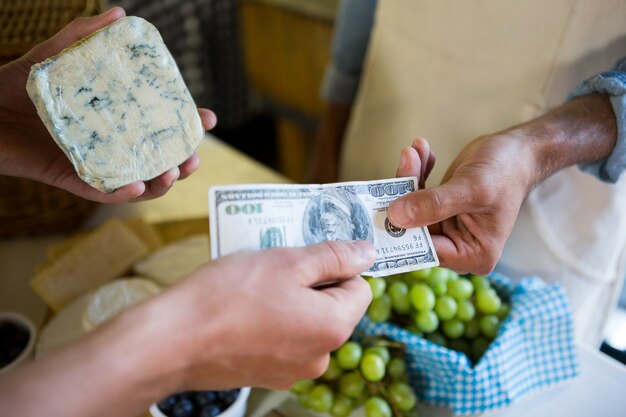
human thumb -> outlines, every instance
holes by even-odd
[[[307,286],[313,286],[335,280],[349,279],[361,273],[369,268],[376,258],[376,253],[372,244],[364,241],[343,242],[337,241],[329,241],[306,247],[301,248],[303,262],[305,262],[308,273],[303,278],[303,284]]]
[[[80,17],[75,19],[50,38],[31,49],[24,57],[32,63],[38,63],[60,52],[71,45],[96,31],[125,16],[126,14],[123,8],[119,7],[115,7],[96,16],[86,17]]]
[[[388,216],[391,223],[395,226],[403,228],[420,227],[434,224],[461,213],[467,203],[466,194],[465,190],[451,182],[449,182],[437,187],[415,191],[399,198],[390,204],[388,211]]]

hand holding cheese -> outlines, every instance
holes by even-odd
[[[48,40],[38,45],[21,58],[0,68],[0,174],[30,178],[61,188],[88,199],[110,203],[154,198],[164,194],[175,181],[190,175],[200,162],[194,150],[205,129],[211,129],[216,121],[214,114],[206,109],[197,112],[171,57],[160,41],[158,33],[150,24],[138,18],[121,19],[126,14],[120,7],[98,16],[77,19]],[[135,61],[142,61],[138,68],[128,66],[113,49],[134,41],[133,36],[142,36],[155,43],[155,48],[163,56],[161,69],[159,63],[143,61],[153,59],[144,51],[139,51]],[[133,80],[128,73],[143,69],[153,72],[136,84],[128,85]],[[31,66],[43,61],[41,65],[35,65],[29,88],[39,110],[39,116],[25,90]],[[44,124],[48,129],[59,146],[54,143]],[[182,100],[174,100],[176,93]],[[129,59],[134,55],[129,48]]]
[[[371,288],[358,274],[368,268],[375,259],[374,247],[365,242],[327,242],[313,246],[296,248],[278,248],[260,252],[236,254],[224,257],[206,265],[172,287],[116,316],[79,341],[0,377],[0,409],[3,415],[38,416],[44,409],[46,416],[81,417],[111,415],[138,415],[152,403],[174,392],[192,389],[219,389],[245,386],[268,387],[285,389],[297,380],[317,377],[325,371],[329,360],[329,353],[345,342],[364,313],[371,299]]]

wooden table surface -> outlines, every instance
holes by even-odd
[[[208,188],[214,185],[244,183],[288,183],[288,179],[211,136],[207,137],[198,148],[201,164],[198,170],[188,178],[179,182],[163,197],[146,202],[99,206],[83,227],[92,228],[113,217],[124,218],[141,217],[149,223],[168,223],[189,220],[208,219]],[[0,239],[0,311],[6,310],[19,312],[31,318],[40,327],[48,316],[46,305],[32,292],[29,285],[35,267],[45,259],[47,246],[64,239],[64,235],[59,234],[32,238],[18,238]]]

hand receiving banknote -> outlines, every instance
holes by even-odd
[[[416,189],[416,177],[400,178],[371,181],[302,185],[250,184],[212,187],[209,192],[210,228],[212,257],[216,258],[236,252],[261,250],[273,247],[301,247],[325,241],[340,241],[367,240],[375,246],[377,254],[376,262],[363,275],[384,276],[440,265],[428,231],[425,227],[406,229],[397,228],[390,223],[387,216],[387,208],[392,201]]]

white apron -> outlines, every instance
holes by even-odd
[[[500,130],[530,119],[563,102],[571,89],[590,75],[611,68],[619,58],[626,55],[626,1],[617,1],[527,0],[523,1],[479,0],[470,1],[379,0],[362,79],[346,137],[340,175],[342,180],[385,178],[394,175],[401,149],[418,136],[427,138],[436,154],[437,162],[426,186],[436,185],[462,147],[476,136]],[[574,310],[578,340],[598,346],[609,313],[613,309],[625,274],[626,222],[626,175],[615,185],[606,184],[572,166],[550,177],[534,190],[522,208],[519,219],[505,248],[498,269],[513,277],[535,274],[550,282],[561,282],[566,288]]]

